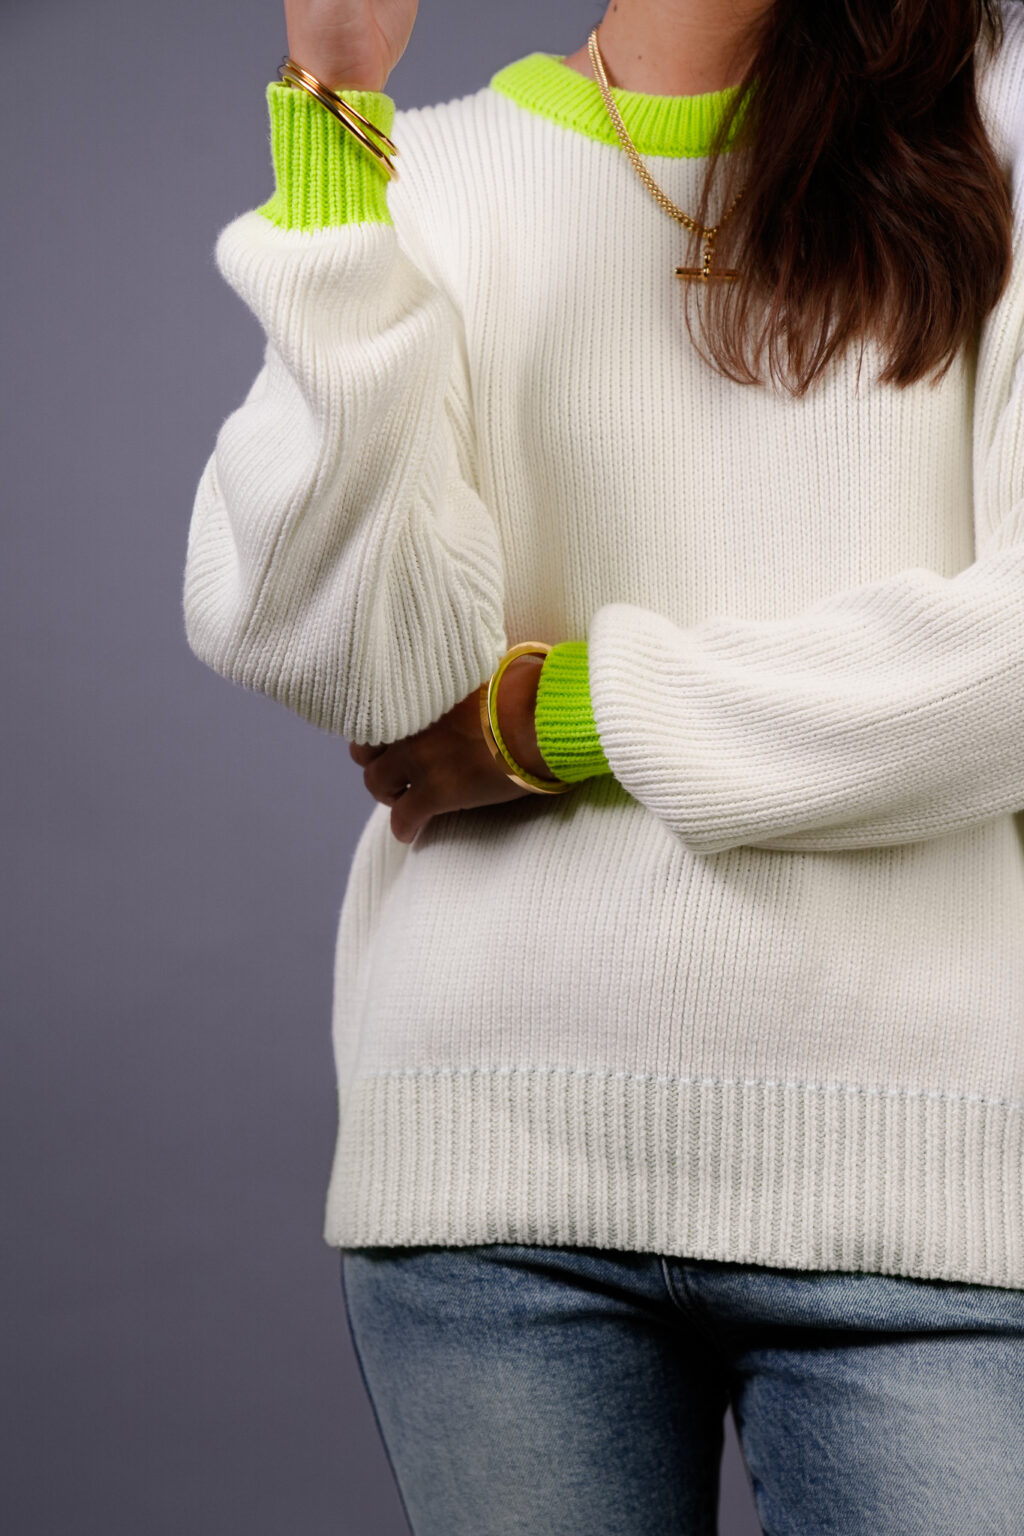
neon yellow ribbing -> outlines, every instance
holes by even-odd
[[[386,195],[388,176],[369,151],[322,104],[303,89],[274,81],[267,84],[266,95],[270,124],[271,151],[276,184],[273,196],[256,210],[283,229],[308,230],[360,222],[392,223]],[[365,90],[343,90],[340,96],[390,137],[395,115],[395,102],[387,93]]]
[[[621,148],[598,83],[564,64],[562,55],[534,52],[500,69],[489,81],[491,88],[506,95],[526,109],[594,139]],[[612,87],[612,95],[638,152],[647,156],[692,157],[708,155],[714,130],[739,90],[739,86],[732,86],[719,91],[686,96],[666,96],[642,93]],[[744,124],[749,96],[732,127],[726,145],[734,147]]]
[[[570,641],[555,645],[545,656],[538,683],[534,720],[539,750],[552,772],[563,779],[575,781],[611,772],[600,742],[593,716],[589,686],[587,641]]]

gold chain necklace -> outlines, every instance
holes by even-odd
[[[730,207],[715,226],[709,228],[701,227],[670,200],[654,181],[640,157],[628,134],[611,92],[597,40],[597,27],[589,34],[588,51],[607,110],[623,147],[636,169],[639,176],[655,198],[670,215],[704,239],[703,259],[701,268],[678,266],[674,269],[676,277],[706,281],[713,279],[733,280],[740,276],[738,271],[730,269],[711,271],[714,238],[721,226],[732,213],[746,188],[741,188]]]

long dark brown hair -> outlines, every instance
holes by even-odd
[[[886,364],[877,381],[902,388],[934,369],[937,384],[962,348],[974,344],[982,321],[1006,287],[1012,261],[1013,210],[1007,185],[981,119],[975,89],[975,55],[984,29],[993,50],[1003,45],[1000,0],[773,0],[748,28],[735,57],[750,60],[740,87],[716,131],[694,221],[707,227],[711,205],[718,220],[742,186],[743,194],[715,237],[713,266],[741,270],[738,281],[687,282],[686,325],[695,344],[689,295],[701,293],[701,320],[712,356],[701,355],[738,383],[761,383],[760,362],[767,346],[770,376],[798,397],[857,336],[888,347]],[[700,267],[703,242],[694,234],[686,262]],[[719,160],[732,130],[735,146]],[[724,174],[711,197],[717,167]],[[753,343],[753,366],[745,351]]]

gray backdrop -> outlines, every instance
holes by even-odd
[[[281,0],[6,0],[0,9],[5,79],[0,101],[3,152],[2,663],[5,671],[3,1013],[9,1061],[2,1075],[4,1257],[1,1527],[8,1536],[405,1536],[407,1528],[346,1330],[336,1256],[319,1235],[336,1119],[329,1028],[333,941],[351,853],[372,804],[345,744],[208,670],[187,649],[179,606],[187,530],[196,485],[222,419],[241,401],[262,360],[262,332],[216,271],[211,252],[219,228],[272,191],[264,90],[287,47]],[[423,0],[410,45],[387,85],[400,108],[448,99],[483,86],[498,67],[535,49],[572,53],[605,9],[591,0],[523,0],[485,10],[464,0]],[[725,1536],[758,1531],[730,1418],[722,1487]]]

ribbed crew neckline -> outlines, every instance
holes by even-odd
[[[565,55],[535,51],[503,67],[494,74],[488,84],[529,111],[600,142],[621,147],[598,84],[564,63]],[[739,90],[739,85],[712,92],[681,96],[650,94],[612,87],[612,95],[637,150],[642,154],[670,157],[699,157],[708,155],[713,135],[722,115]],[[746,111],[742,108],[727,141],[727,148],[734,148]]]

